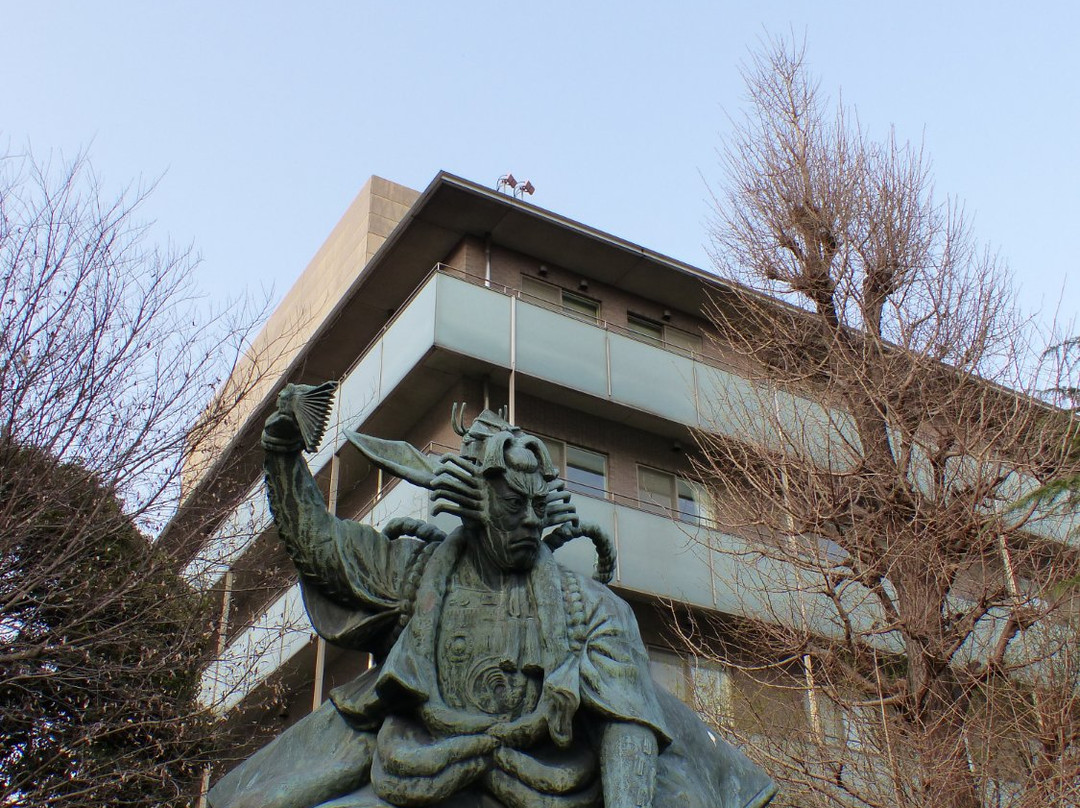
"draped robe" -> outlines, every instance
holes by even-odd
[[[376,736],[387,722],[397,718],[426,726],[436,736],[453,732],[453,715],[449,724],[435,722],[442,708],[435,646],[445,601],[470,536],[463,526],[433,545],[407,536],[391,540],[374,528],[328,514],[317,486],[298,454],[267,454],[267,475],[271,506],[281,534],[298,569],[305,605],[315,630],[330,643],[375,654],[380,661],[376,668],[331,692],[329,701],[223,777],[208,794],[211,808],[372,808],[389,805],[372,790],[371,773],[378,756]],[[549,733],[560,746],[588,745],[605,722],[629,722],[652,730],[660,750],[654,808],[752,808],[767,804],[777,789],[765,773],[703,725],[691,710],[653,683],[635,618],[628,605],[605,586],[559,566],[545,545],[535,565],[525,576],[540,634],[541,704],[549,713]],[[468,805],[503,806],[478,787],[445,803],[446,808]]]

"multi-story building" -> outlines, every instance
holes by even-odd
[[[450,421],[451,405],[464,402],[468,419],[486,408],[507,408],[510,421],[545,439],[585,521],[599,524],[614,541],[618,559],[612,586],[634,609],[659,682],[688,700],[704,693],[718,718],[749,734],[813,726],[820,734],[822,713],[808,665],[779,665],[752,678],[687,652],[677,636],[684,615],[716,617],[718,658],[740,654],[723,636],[724,625],[790,611],[804,621],[815,596],[795,585],[769,592],[737,586],[745,538],[719,517],[739,509],[739,502],[716,502],[693,480],[697,429],[753,442],[737,412],[713,406],[719,392],[809,430],[838,430],[839,440],[807,441],[835,468],[834,449],[845,446],[843,416],[794,390],[764,389],[737,357],[717,340],[703,310],[730,306],[732,289],[713,275],[460,177],[440,173],[421,194],[372,177],[263,329],[237,377],[243,390],[230,422],[219,425],[215,448],[188,458],[184,502],[161,541],[186,561],[191,579],[220,598],[220,658],[203,673],[202,699],[242,731],[241,756],[321,704],[333,687],[350,680],[371,663],[365,655],[343,652],[316,638],[306,618],[294,572],[272,525],[261,478],[260,430],[285,382],[340,381],[327,437],[307,461],[335,513],[378,526],[397,515],[430,519],[429,493],[375,470],[343,436],[344,429],[410,443],[436,455],[460,448]],[[556,559],[583,572],[593,567],[593,547],[582,539],[559,549]],[[964,651],[977,657],[982,642],[998,638],[1003,615],[989,611]],[[1068,522],[1034,518],[1024,529],[1059,543],[1069,532]],[[237,503],[203,533],[192,528],[224,503]],[[837,717],[839,743],[851,744],[851,733]],[[873,609],[848,614],[872,626]],[[1031,483],[1011,473],[1017,492]]]
[[[451,404],[463,402],[469,415],[506,406],[510,421],[545,439],[585,521],[599,524],[613,540],[618,554],[613,586],[633,607],[653,659],[656,678],[687,699],[696,683],[723,698],[734,682],[724,671],[679,652],[671,628],[673,608],[736,615],[754,607],[747,594],[730,590],[732,557],[712,549],[725,541],[714,519],[716,506],[693,480],[694,429],[739,429],[719,422],[709,403],[716,389],[749,385],[737,364],[710,340],[702,307],[726,294],[722,281],[706,272],[462,178],[440,173],[420,195],[376,177],[368,183],[258,337],[252,355],[257,377],[234,422],[222,426],[221,451],[191,461],[177,525],[206,502],[236,497],[237,506],[200,547],[176,548],[188,558],[191,577],[221,597],[220,658],[203,676],[203,699],[219,712],[271,734],[308,713],[332,688],[367,668],[368,658],[329,647],[315,636],[305,616],[293,570],[273,529],[261,480],[258,435],[283,383],[340,380],[328,436],[308,462],[336,514],[378,525],[394,516],[430,517],[427,491],[381,476],[341,434],[344,428],[412,444],[437,454],[459,446],[450,422]],[[756,695],[758,719],[771,712],[787,721],[805,708],[798,688]],[[595,559],[590,543],[581,539],[557,551],[560,562],[587,572]],[[252,733],[252,746],[266,736]]]

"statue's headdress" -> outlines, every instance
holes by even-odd
[[[559,476],[543,441],[536,437],[525,433],[520,427],[510,424],[506,419],[505,410],[500,409],[498,413],[485,409],[467,429],[463,426],[465,406],[455,404],[452,410],[451,423],[456,433],[462,437],[462,446],[460,456],[476,465],[481,475],[486,477],[505,472],[510,468],[526,471],[538,471],[546,482],[551,482]]]

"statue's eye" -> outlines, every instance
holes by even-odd
[[[539,516],[543,516],[546,511],[546,499],[534,499],[533,502],[533,509],[535,513]]]
[[[510,510],[515,511],[519,511],[523,509],[525,502],[523,498],[519,496],[510,496],[508,497],[503,497],[502,500],[505,506]]]

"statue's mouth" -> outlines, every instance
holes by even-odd
[[[537,548],[540,541],[539,536],[528,536],[513,540],[509,545],[509,550],[514,551],[531,550]]]

